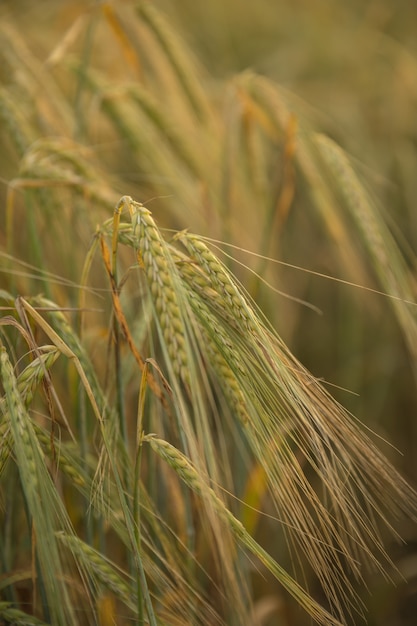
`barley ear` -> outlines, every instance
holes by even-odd
[[[147,208],[124,195],[119,204],[128,206],[132,221],[133,234],[141,263],[144,269],[151,296],[159,322],[163,342],[166,346],[170,360],[173,366],[174,374],[178,375],[185,381],[189,380],[188,363],[186,348],[185,327],[175,284],[176,270],[168,249],[158,230],[150,212]]]
[[[316,621],[323,626],[342,626],[341,622],[332,616],[308,595],[296,581],[259,545],[247,531],[242,524],[231,512],[208,484],[201,477],[188,458],[177,449],[166,441],[158,438],[153,435],[146,435],[143,440],[149,442],[152,448],[161,458],[165,460],[187,486],[205,500],[216,512],[231,531],[237,541],[259,559],[263,564],[277,579],[281,584]]]
[[[0,347],[0,374],[5,393],[5,402],[13,440],[13,448],[28,508],[36,535],[36,552],[38,556],[42,578],[53,623],[59,626],[65,626],[69,623],[77,623],[66,586],[62,561],[54,535],[58,519],[65,527],[67,518],[50,476],[30,418],[26,410],[19,392],[16,378],[5,348]]]
[[[204,272],[211,285],[211,287],[221,295],[224,302],[227,306],[231,317],[236,319],[238,328],[242,325],[249,330],[253,329],[254,323],[254,319],[250,309],[241,292],[238,288],[233,279],[227,270],[217,257],[211,251],[201,238],[196,235],[185,232],[181,232],[176,237],[186,248],[192,260],[196,262]]]

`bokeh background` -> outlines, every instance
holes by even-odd
[[[317,202],[314,191],[325,187],[296,155],[298,136],[309,143],[320,132],[331,138],[348,154],[373,216],[369,228],[382,223],[390,234],[387,251],[394,245],[401,258],[398,271],[407,283],[406,293],[416,300],[417,193],[417,4],[408,0],[351,1],[335,0],[268,0],[154,1],[173,36],[171,63],[166,60],[148,18],[138,15],[133,1],[102,2],[3,0],[0,6],[0,139],[0,240],[3,251],[14,258],[2,256],[1,288],[28,294],[47,289],[62,306],[74,304],[75,294],[61,283],[45,282],[36,271],[37,267],[78,283],[96,225],[111,217],[114,203],[125,193],[150,206],[159,223],[168,228],[187,228],[240,248],[225,248],[236,260],[227,261],[294,353],[365,426],[378,433],[378,444],[412,484],[417,485],[416,354],[412,348],[412,322],[401,323],[390,298],[370,290],[387,293],[387,287],[369,252],[369,240],[338,196],[338,184],[327,171],[326,189],[337,189],[324,206]],[[370,593],[363,589],[370,626],[412,626],[417,623],[417,528],[411,523],[397,527],[409,544],[388,547],[403,579],[394,572],[395,586],[387,585],[379,575],[369,576]],[[94,342],[103,331],[99,317],[89,331]],[[279,260],[282,264],[266,261],[241,249]],[[96,288],[105,283],[99,272],[93,278]],[[415,320],[415,305],[409,305],[407,314]],[[179,58],[186,77],[174,69]],[[399,262],[395,253],[391,258],[393,267]]]

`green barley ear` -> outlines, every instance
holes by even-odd
[[[17,380],[17,389],[21,396],[24,406],[27,407],[31,404],[35,390],[43,379],[46,371],[50,369],[59,356],[59,351],[56,350],[55,346],[42,346],[39,350],[39,355],[22,371]],[[7,418],[0,423],[0,435],[1,439],[0,454],[0,477],[10,456],[13,448],[12,441],[12,435]],[[7,412],[6,405],[6,398],[0,399],[1,413]]]
[[[105,397],[96,372],[90,358],[77,333],[70,323],[68,319],[56,304],[56,303],[42,296],[36,296],[31,299],[31,303],[36,307],[44,308],[46,311],[46,316],[50,321],[51,326],[62,341],[76,356],[79,360],[93,391],[96,400],[101,410],[107,411],[111,412],[108,406],[108,403]]]
[[[44,377],[47,370],[49,370],[59,357],[60,353],[54,345],[46,345],[39,348],[39,354],[20,374],[17,381],[18,385],[18,389],[26,406],[29,406],[32,400],[36,388]]]
[[[302,179],[306,184],[306,194],[311,200],[318,215],[326,226],[330,239],[334,241],[338,247],[338,251],[343,261],[358,282],[358,276],[363,276],[363,268],[356,258],[355,249],[351,241],[350,234],[344,222],[334,209],[334,200],[316,153],[317,149],[312,138],[312,132],[309,117],[304,114],[303,108],[299,101],[293,102],[291,95],[274,82],[263,76],[257,75],[251,72],[244,72],[239,78],[238,83],[241,89],[241,95],[256,107],[258,124],[263,127],[271,138],[284,136],[291,117],[295,111],[299,119],[298,124],[299,128],[294,138],[296,144],[294,156],[294,163]]]
[[[222,263],[199,237],[184,231],[176,237],[186,248],[191,258],[201,269],[205,274],[213,290],[220,298],[224,306],[228,310],[230,317],[235,320],[236,327],[244,330],[251,329],[254,325],[254,319],[246,303],[232,277],[225,269]]]
[[[335,188],[335,195],[340,198],[347,214],[351,217],[352,221],[374,270],[382,289],[390,299],[391,304],[406,339],[409,350],[415,362],[417,357],[417,322],[410,306],[414,304],[414,290],[413,279],[395,240],[386,224],[383,220],[356,173],[348,156],[335,142],[323,135],[316,135],[314,139],[325,165],[331,175],[331,182]]]
[[[185,341],[185,327],[175,287],[175,266],[169,254],[168,248],[162,238],[149,210],[142,205],[125,196],[120,201],[119,206],[127,206],[131,214],[133,234],[145,273],[159,323],[161,333],[173,366],[173,372],[185,381],[189,379]]]
[[[138,85],[133,85],[128,88],[128,92],[133,101],[154,125],[163,140],[171,147],[173,155],[186,165],[191,174],[198,178],[202,176],[202,165],[194,151],[189,144],[184,133],[178,131],[177,127],[173,122],[171,114],[164,111],[159,102],[155,100],[149,92]]]
[[[62,91],[54,80],[43,61],[39,59],[27,45],[26,38],[21,34],[20,29],[13,26],[4,19],[0,26],[0,61],[2,66],[6,66],[13,77],[13,82],[19,94],[18,100],[23,101],[30,106],[36,109],[39,117],[37,121],[44,130],[47,123],[51,134],[70,134],[73,117],[70,106]]]
[[[164,15],[158,11],[154,5],[145,0],[138,3],[138,11],[140,16],[149,28],[159,43],[171,65],[173,71],[177,77],[180,84],[189,102],[191,109],[200,121],[206,121],[209,116],[209,109],[207,97],[198,80],[195,75],[194,68],[190,61],[190,54],[188,50],[185,50],[179,38],[171,28]]]
[[[6,624],[10,624],[14,626],[50,626],[50,624],[35,617],[35,616],[28,614],[21,610],[15,608],[11,602],[0,602],[0,617],[4,619]]]
[[[9,424],[13,442],[12,444],[30,518],[30,523],[33,527],[34,548],[39,564],[45,594],[47,599],[48,611],[54,624],[65,626],[69,623],[76,623],[74,610],[65,581],[65,572],[60,553],[54,535],[58,523],[67,524],[67,519],[48,470],[31,421],[22,400],[14,373],[5,348],[1,347],[0,352],[0,374],[5,393],[3,413]]]
[[[132,594],[132,590],[131,586],[121,574],[116,566],[107,559],[99,552],[74,535],[67,535],[62,532],[57,534],[58,541],[71,550],[72,554],[76,555],[78,561],[85,564],[85,569],[94,573],[95,583],[99,582],[106,588],[115,594],[118,599],[133,611],[136,611],[136,599]]]
[[[242,380],[246,375],[246,369],[239,355],[235,353],[231,339],[213,315],[205,302],[195,294],[191,292],[189,296],[191,307],[200,324],[200,329],[208,358],[208,363],[212,367],[216,377],[222,382],[221,387],[229,405],[240,421],[245,426],[250,418],[246,399],[242,389]],[[213,328],[217,328],[215,335],[211,332]],[[240,380],[236,374],[240,375]]]
[[[13,142],[17,153],[19,157],[23,156],[28,146],[33,140],[35,136],[34,132],[23,113],[19,109],[16,102],[10,94],[5,88],[0,88],[0,118],[3,128],[7,133]]]

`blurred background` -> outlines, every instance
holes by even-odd
[[[417,458],[415,305],[405,305],[406,314],[383,292],[416,302],[417,193],[417,3],[406,0],[322,0],[192,1],[156,0],[152,3],[3,0],[0,5],[0,139],[0,241],[3,252],[0,287],[21,294],[46,290],[39,268],[78,282],[96,225],[111,217],[115,201],[125,193],[148,205],[161,226],[178,229],[187,228],[239,248],[223,248],[234,260],[224,257],[293,352],[365,426],[378,433],[378,444],[412,484],[417,485]],[[403,524],[397,529],[409,544],[388,547],[400,573],[391,573],[397,585],[387,585],[380,575],[371,575],[363,598],[369,609],[367,624],[378,626],[411,626],[417,623],[417,527]],[[353,178],[341,176],[326,162],[316,138],[323,133],[347,152]],[[75,302],[73,290],[53,281],[48,283],[49,295],[63,305]],[[90,332],[92,339],[101,336],[100,318]],[[92,273],[95,288],[106,283],[102,275]],[[285,263],[269,262],[244,250]]]

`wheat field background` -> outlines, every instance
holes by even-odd
[[[71,626],[97,624],[300,626],[315,623],[329,625],[414,626],[417,612],[417,401],[416,214],[417,180],[417,7],[407,1],[377,0],[366,2],[261,0],[257,2],[172,0],[95,2],[15,0],[0,4],[0,569],[0,624]]]

